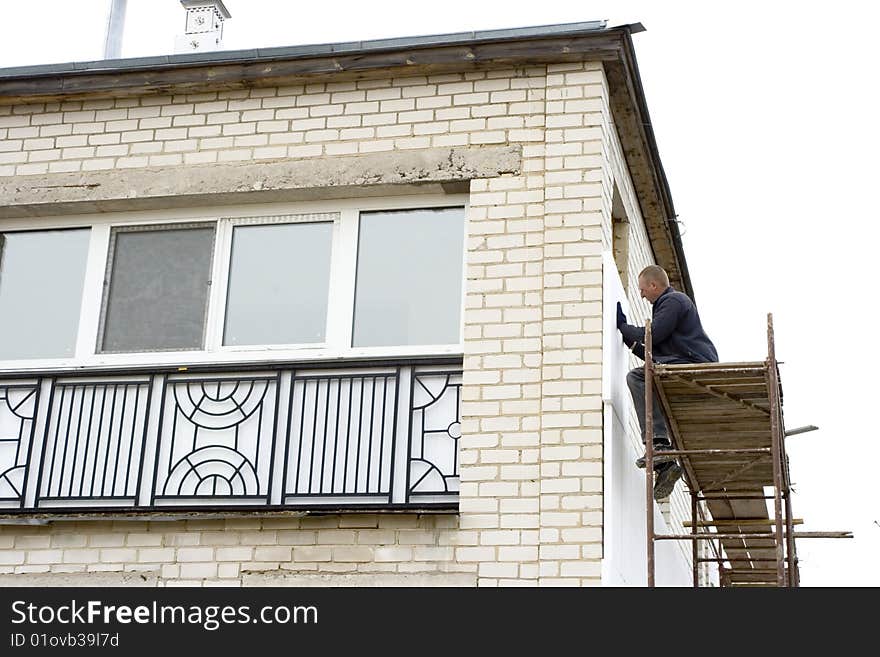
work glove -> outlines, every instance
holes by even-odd
[[[616,321],[616,326],[618,330],[623,326],[621,325],[627,324],[627,319],[625,315],[622,310],[621,303],[617,301],[616,314],[617,314]]]

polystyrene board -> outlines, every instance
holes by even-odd
[[[604,532],[605,544],[602,579],[605,586],[645,586],[647,582],[646,505],[645,472],[636,467],[634,461],[638,457],[620,421],[609,404],[605,404],[604,413],[606,446],[605,451],[605,509]],[[680,548],[671,541],[655,541],[655,581],[658,586],[692,586],[691,569]],[[657,503],[653,502],[655,535],[671,533]]]
[[[603,273],[603,334],[602,345],[603,349],[602,384],[602,400],[611,402],[620,411],[626,409],[630,401],[625,379],[629,366],[629,350],[623,343],[621,335],[616,327],[616,305],[619,301],[624,312],[629,318],[630,310],[624,289],[611,253],[606,251],[602,253]],[[627,417],[622,412],[620,417]]]

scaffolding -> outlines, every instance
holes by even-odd
[[[768,356],[764,362],[678,364],[659,364],[652,362],[652,339],[650,319],[645,326],[645,385],[647,576],[648,587],[655,586],[655,542],[659,540],[690,541],[692,546],[693,586],[700,586],[700,565],[711,562],[718,566],[720,586],[763,586],[796,587],[800,585],[796,538],[852,538],[851,532],[796,532],[793,527],[802,522],[792,516],[791,484],[784,437],[812,428],[785,432],[782,410],[782,391],[775,349],[772,314],[768,314],[767,327]],[[655,392],[662,407],[673,442],[673,450],[663,452],[679,458],[691,500],[690,534],[655,534],[653,507],[654,460],[652,416]],[[712,556],[700,556],[699,542],[708,542]],[[772,518],[766,501],[772,500]]]

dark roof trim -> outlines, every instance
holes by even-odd
[[[586,22],[518,28],[463,32],[446,34],[336,43],[183,54],[137,58],[64,63],[5,68],[0,68],[0,81],[24,77],[31,78],[80,73],[121,73],[143,69],[163,69],[196,65],[212,65],[320,57],[330,55],[352,55],[401,50],[430,46],[473,45],[485,43],[585,34],[605,31],[608,21]]]
[[[682,290],[696,303],[693,286],[684,253],[684,246],[678,226],[677,215],[672,200],[672,195],[660,155],[648,105],[645,99],[645,92],[635,55],[635,48],[631,36],[645,30],[640,22],[633,25],[623,26],[626,44],[630,55],[628,62],[631,68],[630,74],[636,91],[635,98],[638,104],[645,133],[645,137],[657,180],[657,189],[662,205],[666,212],[666,225],[675,255],[678,267]]]
[[[667,213],[666,221],[678,266],[681,280],[682,290],[696,302],[688,267],[684,252],[680,231],[669,185],[661,159],[652,124],[638,67],[631,35],[644,31],[644,27],[639,23],[634,25],[624,26],[625,39],[630,56],[628,62],[631,69],[631,75],[636,92],[635,96],[642,118],[647,145],[650,152],[651,162],[656,171],[658,192],[661,196],[662,204]]]

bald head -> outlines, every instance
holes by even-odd
[[[656,300],[669,286],[669,279],[667,273],[660,267],[656,265],[650,265],[642,270],[638,278],[640,292],[642,297],[653,304]]]

